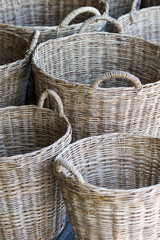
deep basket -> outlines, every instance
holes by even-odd
[[[58,95],[54,91],[48,90],[41,95],[38,106],[34,105],[15,107],[8,107],[0,109],[0,159],[0,239],[7,240],[51,240],[63,229],[65,222],[65,206],[53,172],[53,164],[55,156],[66,146],[71,142],[71,127],[63,112],[63,105]],[[43,107],[44,102],[48,95],[55,101],[58,106],[58,111],[49,109]]]
[[[39,45],[36,50],[33,57],[33,69],[35,78],[36,90],[36,95],[39,96],[45,89],[49,88],[53,89],[61,96],[65,112],[72,126],[73,134],[73,140],[77,140],[84,137],[106,133],[115,132],[137,131],[142,133],[159,135],[159,127],[160,95],[159,91],[160,81],[160,47],[138,39],[117,34],[108,34],[101,32],[95,33],[86,33],[48,41]],[[119,29],[119,25],[115,25]]]
[[[0,2],[0,29],[7,29],[15,32],[28,39],[33,31],[38,29],[41,33],[40,37],[40,41],[45,41],[49,39],[54,38],[61,36],[65,36],[70,35],[77,32],[81,26],[84,21],[88,18],[94,15],[101,15],[105,16],[108,12],[108,7],[107,3],[103,0],[65,0],[66,1],[61,0],[57,1],[58,0],[27,0],[6,0]],[[100,30],[102,27],[104,23],[100,22],[92,26],[91,30]]]
[[[28,81],[29,73],[30,75],[31,57],[32,53],[37,44],[39,36],[39,31],[36,31],[32,36],[32,41],[30,42],[16,34],[8,31],[4,31],[0,30],[0,87],[0,108],[12,105],[20,105],[24,104],[25,100],[26,92]]]
[[[151,7],[142,9],[138,11],[134,11],[123,16],[118,19],[119,24],[120,24],[123,29],[123,33],[126,35],[127,35],[143,39],[155,44],[160,45],[160,6],[158,7]]]
[[[160,139],[144,136],[135,136],[127,134],[107,134],[105,135],[92,137],[80,140],[70,145],[61,153],[57,157],[55,161],[55,171],[58,182],[63,194],[64,199],[76,240],[132,240],[158,240],[160,237],[160,221],[159,217],[160,205]]]

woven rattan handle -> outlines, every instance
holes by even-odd
[[[86,29],[87,29],[89,25],[94,23],[95,22],[102,21],[106,21],[114,25],[118,33],[122,33],[123,32],[122,28],[118,22],[117,21],[117,20],[109,16],[95,16],[85,21],[81,27],[79,31],[79,33],[84,33]]]
[[[46,100],[49,95],[55,99],[58,106],[59,115],[64,117],[65,116],[64,113],[63,105],[61,99],[57,93],[52,90],[49,89],[44,92],[43,93],[40,98],[38,102],[38,107],[43,108],[45,100]]]
[[[132,4],[131,10],[136,10],[137,7],[140,1],[141,0],[134,0]]]
[[[35,31],[34,31],[30,38],[30,46],[27,52],[27,56],[28,55],[32,54],[37,45],[39,39],[40,33],[40,32],[41,31],[37,30]]]
[[[82,176],[78,170],[72,165],[68,162],[64,161],[61,159],[57,159],[55,162],[55,171],[58,171],[56,172],[61,173],[61,169],[60,171],[61,167],[62,167],[69,171],[72,175],[75,175],[73,176],[77,179],[78,183],[82,184],[86,183],[85,182]]]
[[[138,78],[131,74],[127,72],[121,71],[111,71],[109,72],[103,76],[99,78],[100,79],[94,81],[91,85],[91,88],[98,88],[98,85],[105,80],[111,79],[114,78],[119,78],[126,79],[130,81],[134,84],[136,89],[139,91],[142,87],[142,85],[139,79],[140,78]]]
[[[66,28],[73,19],[77,16],[83,13],[87,12],[91,13],[95,15],[101,15],[101,14],[98,9],[97,9],[93,7],[81,7],[79,8],[74,10],[68,15],[67,15],[59,26],[59,28]]]

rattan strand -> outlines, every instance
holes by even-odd
[[[160,139],[144,136],[135,136],[127,134],[108,134],[100,136],[88,138],[80,140],[70,145],[61,153],[57,157],[55,163],[55,171],[58,182],[63,194],[64,199],[76,240],[134,240],[156,240],[160,239],[160,221],[159,217],[160,201]]]
[[[42,95],[37,107],[33,105],[27,106],[1,108],[0,111],[0,182],[0,240],[52,240],[63,228],[65,224],[65,207],[53,171],[53,165],[54,157],[66,146],[71,142],[71,127],[63,112],[63,108],[61,100],[55,92],[49,90]],[[43,107],[44,101],[49,93],[54,100],[59,110],[55,111]]]
[[[155,44],[160,45],[160,6],[158,7],[151,7],[143,9],[142,9],[139,11],[134,11],[119,18],[118,21],[121,26],[123,29],[124,34],[135,37],[147,40],[148,41]]]
[[[65,112],[72,126],[73,132],[73,141],[84,137],[113,132],[128,132],[132,131],[155,135],[159,135],[160,90],[160,47],[138,39],[117,34],[108,34],[100,32],[98,33],[86,33],[48,41],[39,45],[35,51],[33,58],[33,66],[36,88],[36,93],[38,97],[47,87],[53,89],[61,96],[64,106]],[[119,73],[119,70],[132,73],[139,79],[143,87],[139,90],[134,88],[130,81],[121,78],[126,78],[126,73]],[[92,88],[91,84],[99,79],[103,79],[103,83],[98,87]],[[130,79],[136,78],[131,75]],[[109,80],[104,81],[105,77]]]
[[[61,36],[65,36],[70,35],[77,32],[84,21],[88,18],[96,14],[106,15],[108,12],[108,7],[107,3],[103,0],[66,0],[58,0],[60,1],[52,0],[51,1],[45,0],[21,0],[20,2],[16,0],[6,0],[0,2],[0,28],[7,29],[15,32],[28,39],[33,30],[39,29],[41,32],[40,41],[45,41],[51,38],[55,38]],[[104,23],[99,23],[92,26],[91,30],[100,30]],[[78,9],[82,8],[80,12]],[[70,23],[71,21],[71,25],[67,25]],[[71,15],[69,14],[74,11]]]
[[[4,31],[0,30],[0,108],[12,105],[20,105],[24,104],[26,92],[27,83],[30,70],[31,58],[32,53],[37,44],[39,36],[39,31],[35,32],[32,38],[32,42],[31,43],[25,39],[14,33],[8,31]]]

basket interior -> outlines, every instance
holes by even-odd
[[[35,64],[46,73],[54,78],[82,84],[90,84],[108,71],[117,70],[127,71],[133,74],[139,78],[143,84],[153,83],[160,79],[159,71],[160,67],[160,49],[158,46],[154,46],[146,42],[125,36],[123,36],[116,34],[95,33],[91,34],[79,35],[74,35],[68,38],[58,39],[54,41],[50,41],[40,46],[37,50],[34,56]],[[114,87],[131,86],[131,83],[124,80],[113,80],[114,81],[109,80],[104,83],[102,87]]]
[[[141,3],[141,8],[146,7],[144,8],[154,6],[159,6],[160,4],[160,0],[142,0]]]
[[[9,34],[5,32],[0,31],[0,65],[5,65],[3,64],[11,63],[24,58],[27,50],[28,50],[29,47],[27,41],[24,39],[20,37],[15,35]]]
[[[9,157],[14,155],[23,154],[39,150],[50,145],[54,143],[58,140],[63,136],[64,136],[67,130],[67,124],[63,118],[59,117],[58,113],[52,111],[48,109],[38,109],[32,106],[28,107],[16,107],[11,110],[7,110],[1,111],[0,125],[1,126],[0,131],[0,143],[1,147],[0,152],[0,157]]]
[[[68,162],[73,164],[76,168],[82,175],[85,181],[95,186],[100,187],[104,187],[110,189],[135,189],[149,186],[154,185],[160,183],[160,143],[159,139],[135,137],[132,136],[126,137],[122,135],[112,134],[105,137],[101,136],[82,140],[70,146],[67,150],[62,153],[59,157]],[[67,170],[63,170],[65,175],[71,175]]]
[[[96,8],[103,14],[105,11],[106,4],[102,1],[92,0],[69,0],[65,1],[61,0],[28,0],[30,1],[23,0],[17,1],[19,0],[8,0],[6,1],[1,1],[0,6],[0,22],[13,25],[20,26],[55,26],[59,25],[66,16],[72,11],[80,7],[87,6],[91,6]],[[94,15],[90,14],[80,14],[72,23],[79,23]]]

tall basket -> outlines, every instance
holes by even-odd
[[[45,41],[49,39],[54,38],[61,36],[66,36],[78,32],[83,22],[94,15],[100,15],[105,16],[108,12],[108,6],[105,0],[67,0],[49,0],[51,1],[45,0],[6,0],[0,2],[0,29],[7,29],[15,32],[28,39],[33,31],[38,29],[41,33],[40,37],[40,41]],[[101,30],[103,23],[101,22],[94,24],[90,30]]]
[[[42,94],[37,107],[33,105],[14,107],[8,107],[0,109],[0,169],[0,239],[7,240],[51,240],[63,229],[65,222],[65,206],[53,172],[53,164],[55,156],[65,147],[71,142],[71,127],[63,112],[63,105],[58,95],[54,91],[48,90]],[[54,110],[43,108],[44,102],[48,95],[55,101],[58,106],[58,111]]]
[[[118,19],[118,21],[121,26],[123,30],[123,33],[127,35],[143,39],[155,44],[160,45],[160,6],[156,6],[158,7],[151,7],[139,10],[140,11],[134,11],[123,16]]]
[[[160,237],[160,217],[159,219],[160,206],[160,139],[156,138],[141,136],[136,136],[125,134],[109,134],[105,135],[93,137],[80,140],[70,145],[61,153],[57,157],[55,161],[55,171],[58,182],[62,192],[76,240],[86,239],[87,240],[127,240],[131,239],[138,240],[158,240]]]
[[[30,42],[18,35],[14,33],[8,31],[4,31],[0,30],[0,87],[0,108],[12,105],[20,105],[24,104],[25,100],[28,79],[30,71],[31,63],[31,56],[37,44],[39,36],[39,31],[37,31],[33,34]]]
[[[160,47],[149,43],[145,41],[119,34],[108,34],[101,32],[95,33],[84,33],[48,41],[39,45],[36,50],[33,56],[33,67],[35,79],[37,97],[47,88],[53,89],[61,96],[65,112],[72,126],[73,132],[73,140],[77,140],[89,136],[113,132],[121,132],[136,131],[154,134],[159,134],[159,128],[160,102]],[[120,26],[116,25],[118,31],[120,31]]]

